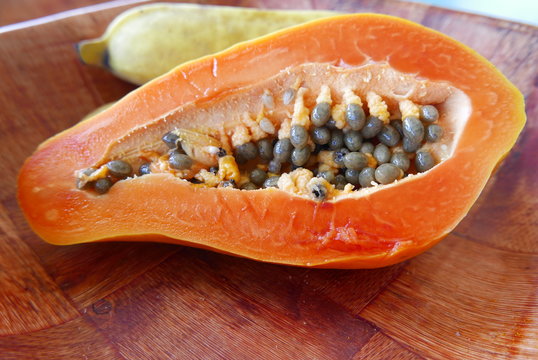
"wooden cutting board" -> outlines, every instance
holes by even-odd
[[[493,62],[525,95],[529,121],[516,146],[464,221],[443,242],[424,254],[402,264],[375,270],[314,270],[266,264],[179,246],[143,243],[106,243],[59,247],[46,244],[33,234],[16,203],[15,184],[18,169],[40,142],[75,123],[88,112],[127,93],[134,88],[99,69],[84,66],[78,61],[72,45],[80,40],[98,36],[115,16],[131,5],[115,2],[68,16],[58,16],[24,24],[0,28],[0,170],[0,359],[52,358],[57,359],[162,359],[166,358],[235,359],[538,359],[538,79],[538,31],[535,27],[404,2],[371,0],[328,2],[251,1],[225,2],[247,6],[319,8],[353,12],[371,11],[401,16],[441,31],[469,45]]]

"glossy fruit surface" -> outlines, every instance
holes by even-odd
[[[33,229],[45,240],[57,244],[68,244],[106,240],[127,240],[131,237],[162,240],[162,234],[173,243],[190,245],[265,261],[294,265],[340,268],[367,268],[385,266],[407,259],[431,247],[455,227],[471,207],[493,171],[515,142],[525,122],[523,98],[517,89],[486,60],[467,47],[439,33],[402,19],[382,15],[362,14],[322,19],[241,44],[221,53],[188,63],[134,91],[109,109],[59,134],[42,144],[22,168],[19,179],[19,201]],[[109,146],[132,130],[163,119],[168,113],[189,105],[210,106],[230,90],[241,91],[288,68],[308,63],[319,63],[348,68],[360,67],[371,62],[388,65],[396,71],[432,81],[448,83],[462,93],[445,104],[453,114],[454,141],[450,155],[431,170],[388,185],[357,192],[330,202],[317,202],[276,189],[245,191],[236,189],[195,187],[168,174],[153,174],[120,181],[105,195],[98,196],[75,188],[74,171],[100,163]],[[395,83],[387,82],[383,86],[393,90]]]

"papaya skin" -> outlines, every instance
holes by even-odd
[[[469,48],[444,35],[403,19],[377,14],[358,14],[318,20],[237,45],[223,52],[184,64],[131,93],[110,108],[45,141],[22,167],[18,181],[18,200],[33,230],[47,242],[62,245],[109,240],[133,240],[162,241],[205,248],[267,262],[310,267],[347,268],[372,268],[390,265],[410,258],[428,249],[449,233],[468,212],[499,162],[513,146],[525,123],[524,101],[521,93],[488,61]],[[346,197],[333,202],[316,202],[275,189],[250,191],[194,187],[168,174],[154,174],[118,182],[104,197],[75,189],[73,172],[98,162],[109,144],[133,128],[159,118],[182,105],[195,101],[209,101],[218,95],[270,77],[288,67],[310,62],[330,63],[334,65],[359,66],[368,61],[387,62],[396,70],[432,80],[445,81],[465,92],[471,102],[472,110],[452,156],[427,172],[379,189],[364,196]]]

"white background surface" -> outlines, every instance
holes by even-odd
[[[410,0],[420,2],[446,8],[480,14],[530,24],[538,26],[538,0],[451,0]]]

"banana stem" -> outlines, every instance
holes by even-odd
[[[85,64],[98,66],[108,68],[108,60],[107,41],[102,38],[97,39],[82,41],[76,45],[80,60]]]

